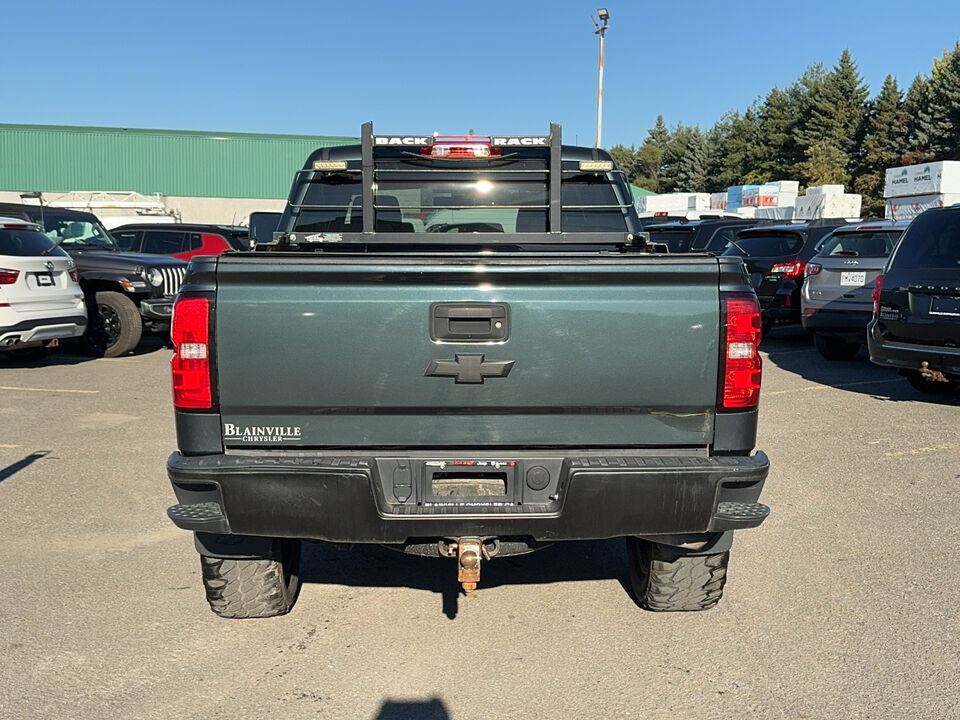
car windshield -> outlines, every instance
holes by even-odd
[[[903,268],[911,268],[960,269],[960,212],[952,211],[935,211],[921,214],[911,224],[905,233],[892,261],[892,267]]]
[[[0,229],[0,256],[34,256],[47,255],[51,256],[66,255],[47,235],[36,230],[28,229]]]
[[[880,258],[889,256],[901,234],[900,230],[883,231],[858,231],[836,232],[824,242],[818,254],[822,257],[871,257]]]
[[[722,255],[733,256],[780,257],[799,253],[804,243],[803,236],[797,233],[789,232],[766,232],[758,234],[752,234],[735,238],[730,246],[724,251]]]
[[[118,250],[117,246],[113,239],[96,219],[91,216],[89,218],[59,217],[47,213],[43,221],[45,234],[55,242],[63,247],[80,246],[91,247],[108,250]]]

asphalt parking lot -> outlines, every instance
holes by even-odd
[[[191,536],[168,523],[163,510],[173,501],[163,463],[175,445],[167,365],[171,353],[154,339],[129,358],[90,360],[63,348],[35,367],[0,364],[0,518],[4,549],[0,562],[0,718],[624,718],[960,718],[957,519],[960,515],[960,395],[945,399],[922,397],[895,373],[870,365],[863,354],[851,363],[827,363],[801,333],[784,328],[764,340],[765,370],[758,446],[770,454],[772,469],[762,500],[773,508],[762,528],[737,534],[724,601],[714,610],[696,614],[656,614],[639,611],[628,595],[623,541],[575,543],[485,565],[480,590],[470,597],[459,594],[453,562],[410,557],[377,547],[343,551],[322,545],[306,545],[300,601],[288,616],[260,621],[223,621],[206,608]]]

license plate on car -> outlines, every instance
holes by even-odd
[[[54,286],[54,281],[53,277],[51,273],[37,273],[36,276],[38,286]]]
[[[866,284],[866,272],[841,272],[840,283],[841,286],[862,286]]]
[[[960,298],[954,297],[942,297],[934,296],[931,302],[930,315],[936,315],[953,316],[960,317]]]

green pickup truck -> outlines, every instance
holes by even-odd
[[[299,590],[298,566],[302,540],[382,544],[411,553],[451,559],[465,592],[477,588],[483,563],[562,541],[625,537],[633,589],[640,607],[658,611],[704,610],[716,605],[722,594],[733,531],[760,525],[770,511],[758,499],[769,468],[767,456],[754,450],[760,387],[760,312],[739,258],[655,253],[640,231],[627,181],[604,150],[563,145],[557,124],[544,136],[381,136],[367,123],[359,145],[319,149],[296,175],[278,230],[262,251],[193,259],[174,310],[172,375],[178,448],[166,465],[178,502],[167,513],[176,526],[194,532],[208,601],[215,614],[236,618],[273,616],[290,611]]]

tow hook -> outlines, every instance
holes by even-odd
[[[485,541],[475,537],[458,538],[454,541],[444,540],[439,541],[438,546],[439,555],[457,558],[458,572],[458,580],[466,593],[476,590],[480,577],[480,569],[482,557],[488,559],[499,553],[500,543],[498,539],[494,538]]]
[[[920,375],[925,379],[929,381],[942,382],[948,382],[948,380],[944,374],[941,371],[929,369],[928,361],[923,361],[919,370]]]

